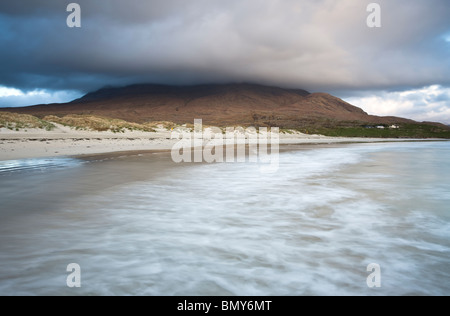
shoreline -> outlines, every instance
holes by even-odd
[[[3,129],[0,133],[0,161],[17,160],[22,159],[87,156],[127,152],[141,152],[170,151],[179,140],[171,138],[171,131],[162,130],[154,133],[144,132],[129,132],[121,134],[107,132],[66,131],[65,133],[57,133],[38,130],[26,132],[5,132]],[[330,137],[318,135],[299,134],[280,134],[279,146],[292,145],[323,145],[369,143],[417,142],[442,141],[450,141],[445,139],[398,139]]]

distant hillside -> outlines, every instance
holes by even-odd
[[[167,121],[179,124],[192,123],[196,118],[203,119],[204,124],[220,126],[276,126],[282,128],[305,129],[315,130],[322,129],[401,124],[417,124],[414,121],[395,117],[380,117],[368,115],[363,110],[329,94],[323,93],[310,93],[304,90],[296,90],[248,84],[232,84],[228,85],[169,86],[163,85],[135,85],[119,88],[106,88],[90,93],[79,99],[65,104],[40,105],[31,107],[0,109],[4,111],[33,115],[42,118],[49,115],[59,116],[74,115],[92,115],[123,120],[136,123],[143,123],[157,121]],[[447,126],[436,123],[425,123],[443,130],[448,130]]]

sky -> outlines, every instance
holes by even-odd
[[[374,115],[395,115],[422,121],[439,121],[450,125],[450,2],[446,0],[222,0],[105,0],[99,1],[85,0],[1,0],[0,5],[0,107],[10,107],[47,103],[67,102],[105,86],[120,86],[137,83],[152,83],[186,85],[210,83],[254,83],[332,93]],[[81,28],[68,28],[66,21],[69,14],[65,8],[73,1],[81,6]],[[369,28],[367,5],[376,2],[381,7],[381,28]]]

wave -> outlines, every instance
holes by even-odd
[[[448,263],[450,259],[448,203],[450,190],[448,162],[450,151],[449,145],[431,144],[399,144],[357,145],[286,152],[281,154],[279,171],[275,174],[261,174],[257,164],[205,164],[178,166],[144,180],[127,182],[89,196],[71,200],[57,211],[22,220],[1,230],[0,261],[4,267],[0,271],[0,293],[41,294],[72,294],[64,285],[64,264],[75,262],[82,267],[82,287],[77,293],[101,295],[404,295],[410,294],[445,295],[450,293]],[[382,288],[368,289],[366,266],[376,262],[382,269]],[[108,170],[131,167],[123,159],[118,163],[108,162]],[[434,187],[439,188],[439,194],[430,194]]]

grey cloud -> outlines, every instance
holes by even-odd
[[[345,98],[348,102],[359,105],[370,114],[383,115],[394,115],[409,118],[420,121],[436,121],[450,124],[450,87],[446,86],[435,85],[414,89],[394,91],[380,91],[378,90],[361,92],[356,96]]]
[[[0,85],[29,89],[39,88],[92,90],[108,84],[118,85],[139,82],[190,84],[209,82],[252,82],[308,89],[315,91],[331,91],[396,87],[416,87],[434,84],[450,85],[450,48],[441,36],[450,30],[450,6],[447,0],[388,1],[381,0],[383,28],[370,30],[365,23],[367,16],[366,5],[374,1],[334,0],[309,1],[295,0],[228,0],[173,0],[157,1],[139,0],[77,1],[82,7],[82,29],[70,29],[66,27],[65,1],[23,0],[2,2],[0,6],[0,39],[2,67]]]

